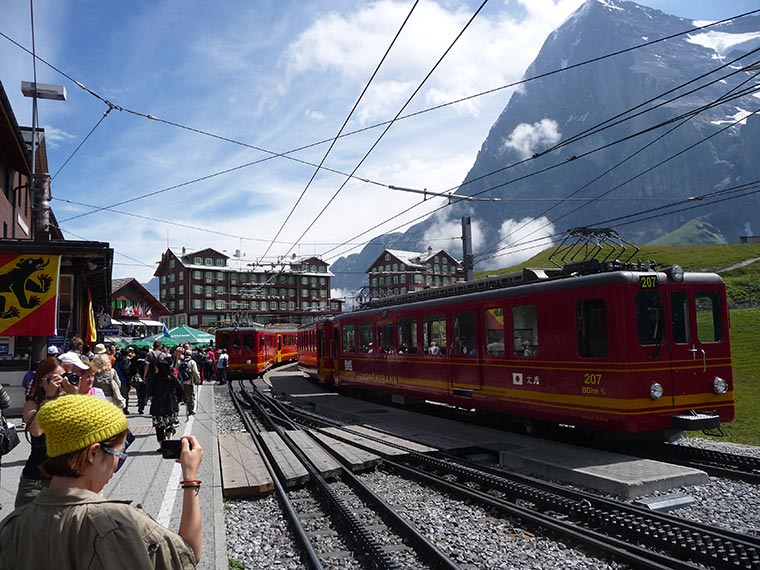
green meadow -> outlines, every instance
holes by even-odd
[[[729,301],[733,307],[730,312],[730,326],[736,407],[735,421],[722,427],[725,435],[721,440],[760,446],[760,244],[720,244],[700,246],[642,246],[640,251],[631,261],[656,261],[659,268],[674,264],[681,265],[686,271],[706,271],[719,273],[726,283]],[[517,266],[479,273],[476,278],[519,271],[526,267],[540,268],[553,266],[549,261],[550,250],[546,250]],[[702,436],[701,431],[689,435]]]

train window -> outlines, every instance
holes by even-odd
[[[663,337],[664,319],[660,295],[655,291],[639,291],[636,296],[636,314],[638,342],[642,345],[646,345],[661,344]]]
[[[400,319],[398,325],[399,353],[403,353],[416,354],[418,349],[417,334],[417,321],[413,318],[406,319]]]
[[[231,345],[232,349],[239,349],[240,347],[240,336],[238,333],[230,335]]]
[[[342,332],[343,352],[355,352],[355,329],[353,324],[348,324],[343,326]]]
[[[392,353],[394,349],[394,341],[393,337],[394,327],[392,322],[388,323],[377,324],[376,329],[376,335],[379,352]]]
[[[718,342],[722,339],[721,328],[722,330],[721,322],[720,303],[716,292],[699,292],[696,296],[696,309],[697,331],[698,338],[700,342]]]
[[[487,309],[485,312],[486,336],[486,348],[488,356],[504,356],[505,352],[504,316],[502,307],[494,309]]]
[[[673,341],[676,343],[687,343],[691,337],[690,332],[690,321],[689,314],[688,295],[683,292],[674,292],[671,297],[672,315]]]
[[[359,350],[361,352],[371,352],[372,346],[372,329],[371,324],[367,323],[359,323],[358,334],[359,338],[358,342]]]
[[[606,317],[606,302],[602,299],[579,301],[576,306],[576,313],[578,340],[578,350],[581,357],[606,357],[608,353],[608,333]]]
[[[436,355],[445,354],[447,346],[446,342],[446,321],[443,315],[427,317],[424,322],[423,331],[423,339],[425,352],[432,355]]]
[[[514,351],[516,356],[533,357],[538,356],[538,345],[537,324],[536,307],[533,305],[515,306],[512,311],[513,323],[513,335]]]
[[[475,356],[477,353],[477,347],[475,329],[475,315],[471,312],[454,314],[454,337],[453,354],[460,356]]]
[[[229,338],[230,336],[228,332],[217,332],[217,339],[216,337],[217,344],[217,348],[221,350],[222,349],[229,349]]]
[[[245,350],[254,350],[255,346],[254,334],[244,334],[243,337],[243,346]]]

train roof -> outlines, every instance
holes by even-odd
[[[398,309],[415,309],[441,305],[450,303],[454,300],[461,302],[490,299],[502,296],[517,296],[532,293],[543,293],[584,287],[618,284],[638,284],[642,275],[656,275],[659,283],[670,283],[668,270],[654,271],[643,267],[634,269],[629,268],[585,274],[554,269],[525,269],[521,272],[437,288],[433,288],[402,295],[382,299],[368,307],[349,313],[344,313],[335,318],[349,318],[357,313],[366,314],[374,314],[391,308]],[[723,283],[722,278],[714,273],[689,272],[683,274],[683,283]]]

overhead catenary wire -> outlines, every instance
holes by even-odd
[[[709,104],[697,109],[695,112],[682,114],[683,119],[665,132],[616,163],[573,192],[569,196],[574,196],[644,151],[657,143],[677,129],[686,124],[700,113],[718,103],[726,101],[733,91],[736,96],[736,91],[743,85],[755,79],[759,74],[755,74]],[[616,185],[599,195],[585,200],[585,205],[598,201],[618,189],[626,185],[647,173],[716,135],[737,124],[744,119],[738,119],[726,127],[686,148],[681,152],[658,163],[635,176]],[[558,203],[523,223],[492,245],[482,249],[478,255],[487,254],[493,247],[506,240],[533,222],[549,213],[553,208],[557,207]],[[534,229],[530,235],[539,231],[550,223],[552,224],[578,211],[582,206],[578,206],[539,228]],[[760,88],[756,86],[750,92],[757,92]],[[742,97],[746,93],[740,91]]]
[[[396,119],[402,114],[404,110],[414,98],[451,50],[485,6],[489,0],[483,0],[470,18],[448,47],[408,98],[394,117],[376,139],[375,141],[359,161],[352,171],[351,175],[355,174],[364,162],[374,150],[386,134],[394,124]],[[296,241],[301,241],[347,184],[350,179],[350,177],[344,181],[327,202],[313,220],[301,234]],[[289,250],[284,254],[287,255],[292,250]]]
[[[250,166],[277,157],[292,159],[313,166],[307,162],[288,156],[289,154],[331,141],[333,139],[326,139],[282,153],[278,153],[213,133],[161,118],[116,104],[89,88],[69,74],[35,54],[3,32],[0,32],[0,36],[11,42],[19,48],[33,55],[34,59],[38,60],[69,80],[81,89],[111,108],[162,123],[264,152],[272,155],[258,161],[247,163],[239,168]],[[758,13],[760,8],[728,18],[698,26],[673,34],[652,40],[561,68],[526,78],[488,90],[394,118],[394,122],[433,111],[493,93],[599,61],[687,34],[702,30]],[[386,125],[390,122],[386,121],[345,133],[340,136],[348,136]],[[168,187],[163,190],[142,195],[137,199],[142,199],[163,192],[186,186],[188,182]],[[234,168],[196,179],[189,183],[202,181],[238,169]],[[360,179],[369,184],[375,181]],[[127,202],[120,202],[110,206],[117,206]],[[94,212],[88,212],[79,216],[89,215]],[[62,221],[68,221],[76,218],[72,217]],[[333,171],[323,166],[324,170]],[[342,175],[346,173],[335,172]]]
[[[419,3],[419,0],[415,0],[413,4],[384,53],[351,109],[347,115],[337,133],[333,138],[319,163],[306,184],[303,190],[282,223],[264,252],[263,256],[266,256],[290,219],[314,180],[350,120],[391,51]]]
[[[629,214],[592,222],[590,226],[601,226],[615,228],[684,211],[711,205],[729,200],[741,198],[760,192],[760,180],[755,180],[740,185],[695,196],[691,196],[671,203]],[[564,232],[556,232],[553,234],[532,239],[524,239],[509,246],[510,250],[506,251],[501,250],[482,257],[480,261],[492,259],[536,248],[542,241],[550,245],[553,239],[564,236]],[[686,204],[690,204],[677,210],[665,211]],[[647,214],[653,214],[639,219],[629,220]],[[725,196],[723,195],[744,192],[736,196]],[[617,224],[613,223],[628,219],[629,221]],[[711,198],[721,198],[713,201],[705,201]]]
[[[682,114],[675,118],[664,121],[657,125],[646,128],[595,148],[576,156],[575,159],[582,158],[639,136],[671,123],[679,118],[690,117],[701,109],[706,107],[702,106],[692,111]],[[409,212],[418,206],[424,204],[423,200],[380,222],[358,234],[352,236],[349,240],[322,253],[325,256],[349,243],[353,243],[363,235],[375,230]],[[522,181],[566,165],[568,161],[562,161],[524,175],[487,188],[473,195],[479,196],[492,190]],[[387,234],[419,221],[452,205],[447,203],[433,209],[418,216],[411,220],[406,221],[385,232]],[[344,250],[329,257],[330,260],[346,254],[359,246],[353,245],[348,250]],[[362,245],[368,243],[373,240],[367,240]],[[727,126],[733,126],[739,120]],[[714,102],[708,105],[714,106]],[[726,102],[721,100],[721,104]]]
[[[77,146],[74,150],[67,158],[58,169],[51,178],[51,183],[58,175],[69,163],[87,141],[94,132],[109,115],[113,109],[110,105],[107,110],[103,114],[99,120]]]

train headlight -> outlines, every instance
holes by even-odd
[[[683,281],[684,275],[684,271],[682,267],[678,265],[673,265],[669,267],[664,269],[664,271],[669,279],[675,282],[679,283]]]
[[[728,389],[728,383],[723,379],[719,377],[716,377],[713,382],[713,387],[714,393],[718,395],[725,394]]]
[[[653,382],[650,387],[649,393],[651,400],[658,400],[663,396],[664,392],[663,386],[658,382]]]

